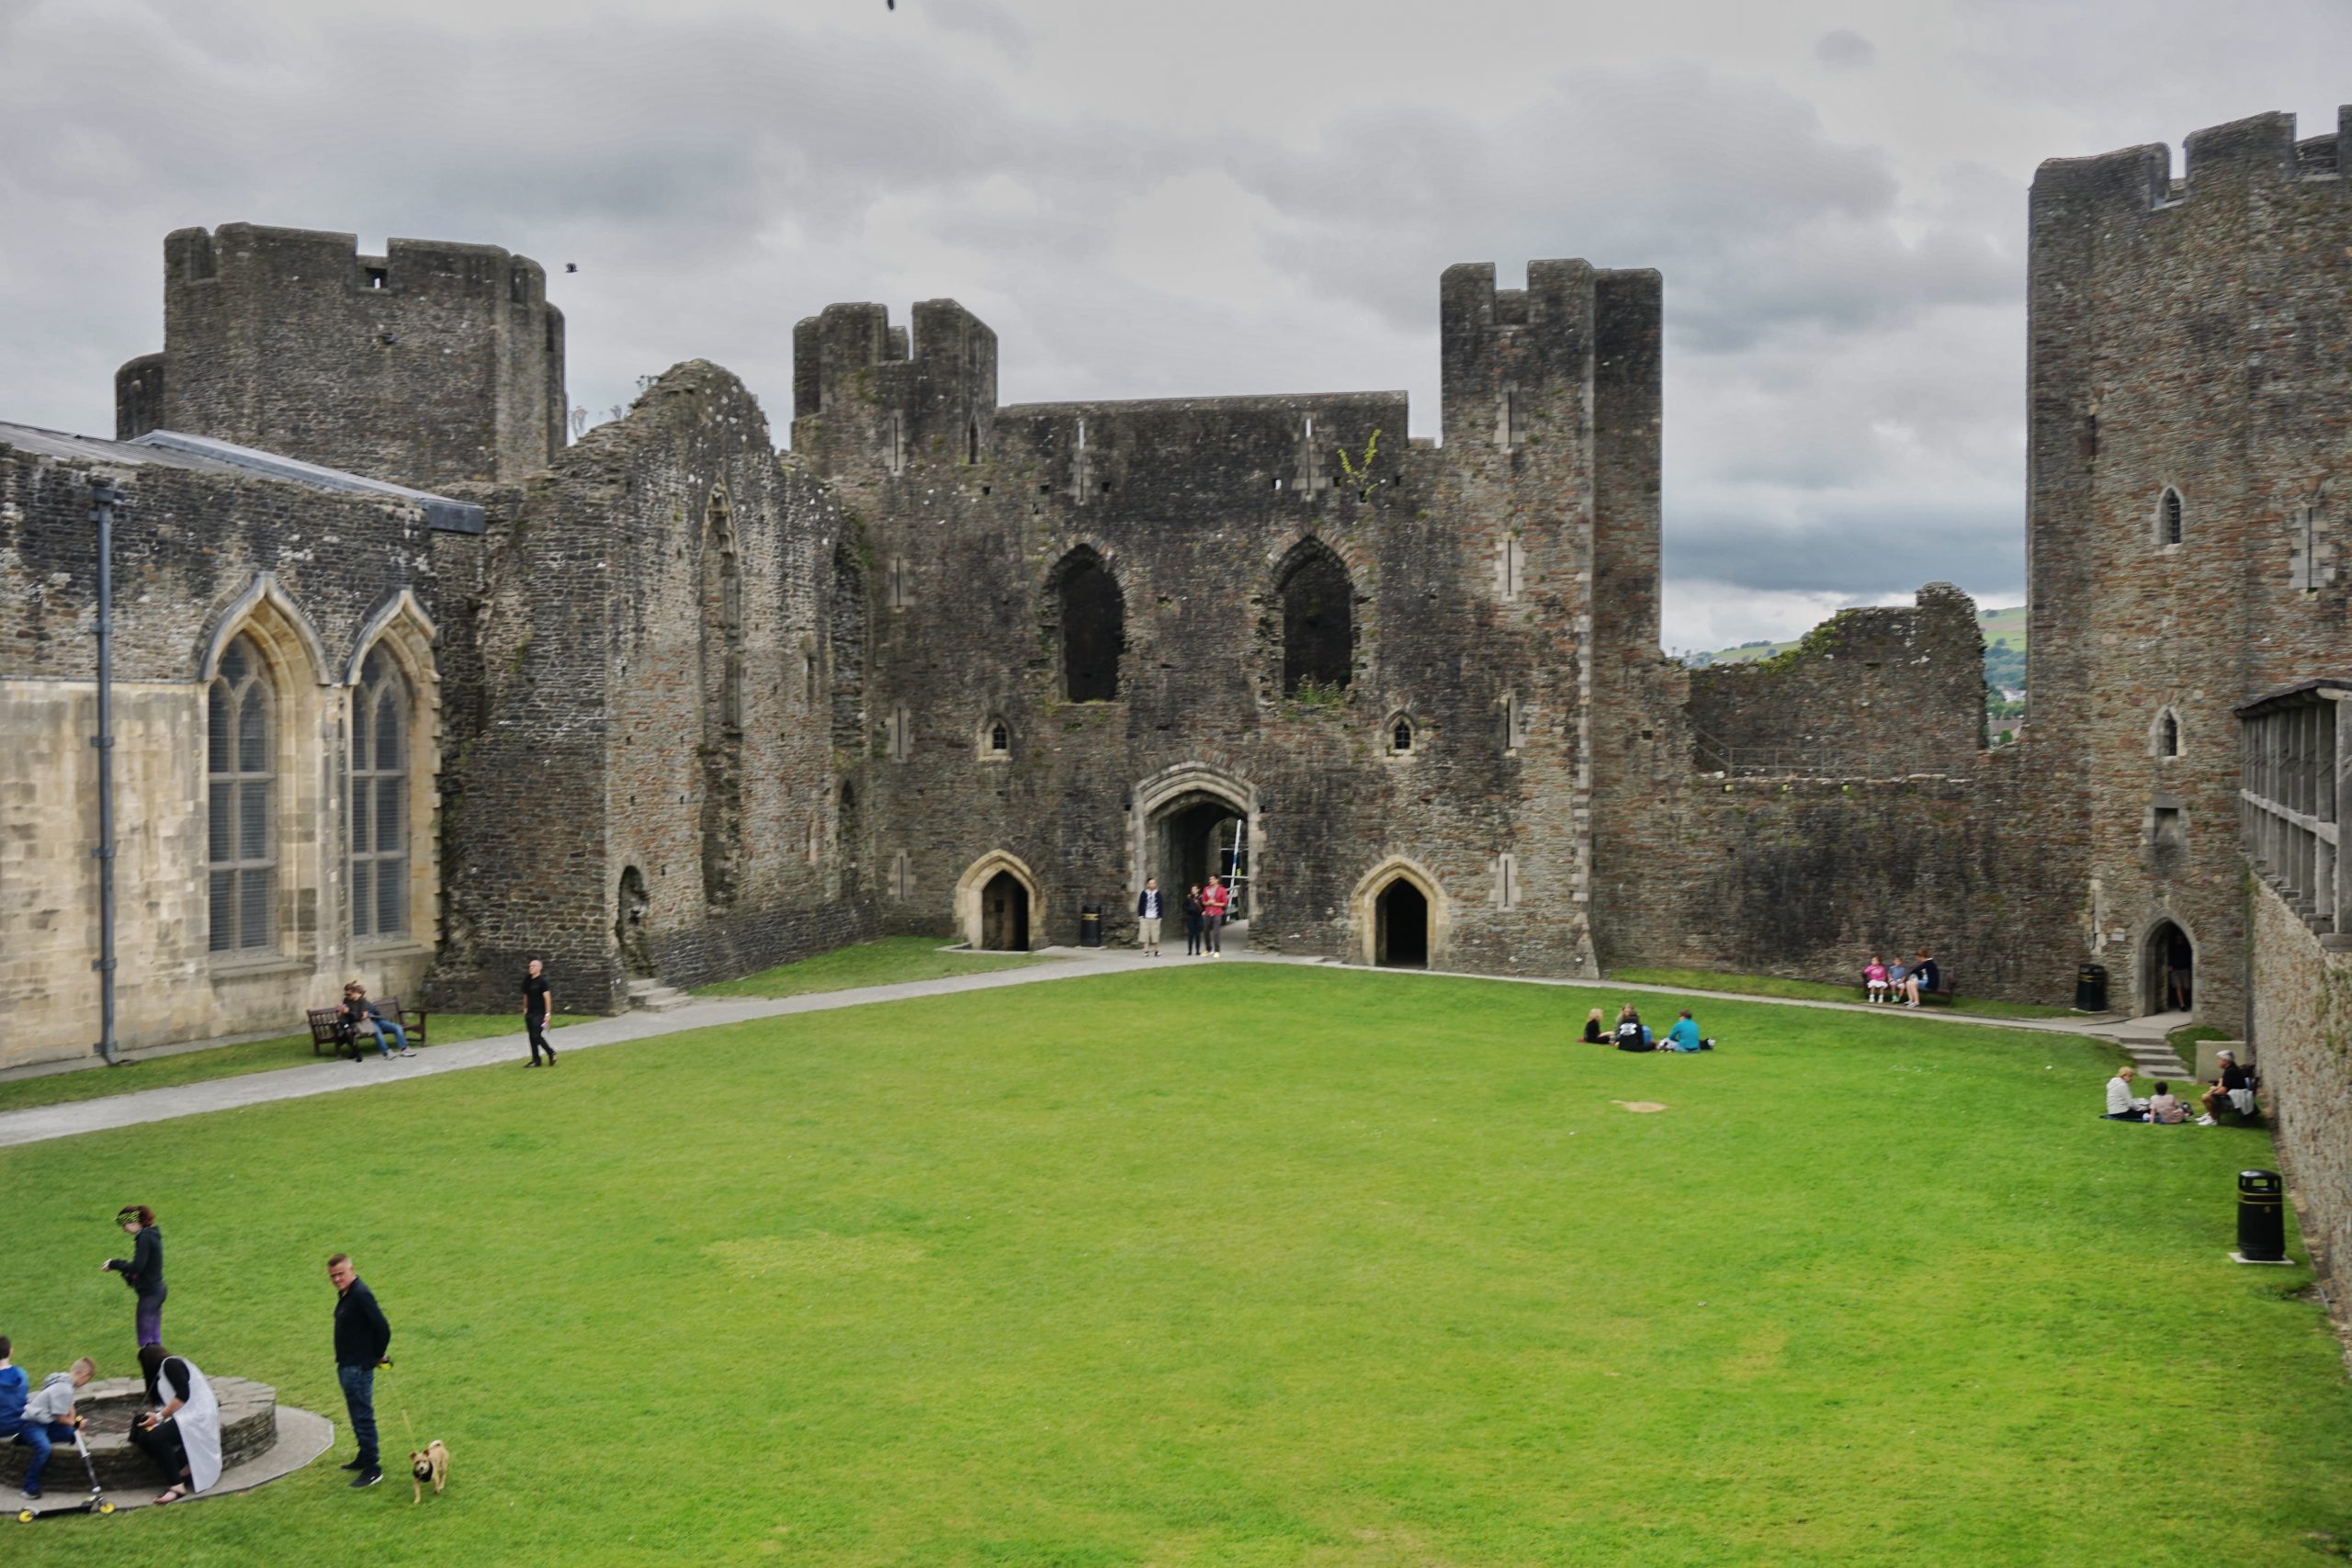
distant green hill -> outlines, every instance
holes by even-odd
[[[1988,712],[1998,727],[2001,721],[2022,719],[2027,640],[2026,613],[2023,606],[1980,610],[1979,618],[1985,644],[1985,679],[1993,694],[1988,699]],[[1781,642],[1754,641],[1729,649],[1683,655],[1684,662],[1695,668],[1719,663],[1741,662],[1771,657],[1796,647],[1795,639]],[[2009,692],[2020,694],[2014,701],[2000,694]]]

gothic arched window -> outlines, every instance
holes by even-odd
[[[1316,545],[1300,552],[1279,584],[1283,608],[1283,691],[1285,695],[1298,695],[1304,687],[1330,692],[1344,690],[1351,682],[1353,652],[1352,587],[1346,567],[1329,547]]]
[[[209,950],[215,953],[267,950],[276,944],[275,718],[272,689],[266,666],[251,637],[239,635],[223,652],[208,692],[208,845]]]
[[[379,645],[367,653],[354,694],[348,843],[352,894],[352,931],[355,938],[386,940],[406,936],[409,929],[409,688],[397,665]]]
[[[1124,599],[1119,584],[1094,550],[1082,547],[1068,555],[1057,573],[1056,596],[1059,617],[1065,696],[1071,702],[1113,701],[1118,699],[1119,662],[1124,649]]]
[[[2156,525],[2156,542],[2161,546],[2177,546],[2184,542],[2183,500],[2177,489],[2167,486],[2163,491],[2158,503]]]

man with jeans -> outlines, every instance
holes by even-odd
[[[356,1472],[351,1485],[355,1489],[371,1486],[382,1480],[372,1401],[373,1373],[389,1347],[390,1328],[370,1289],[358,1277],[348,1255],[338,1253],[328,1260],[328,1276],[338,1293],[334,1323],[334,1340],[338,1376],[358,1451],[355,1458],[341,1468]]]
[[[41,1483],[54,1444],[71,1444],[81,1419],[74,1411],[76,1394],[95,1375],[95,1362],[85,1356],[76,1360],[68,1371],[51,1374],[25,1402],[15,1443],[33,1450],[23,1477],[23,1495],[31,1500],[41,1496]]]

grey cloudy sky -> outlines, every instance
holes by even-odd
[[[1156,6],[1061,0],[419,0],[366,9],[288,0],[0,0],[0,418],[107,434],[114,365],[160,345],[160,238],[172,227],[236,220],[501,243],[550,265],[552,295],[569,315],[572,401],[603,415],[645,374],[694,355],[723,362],[788,415],[791,323],[833,300],[958,297],[999,331],[1005,400],[1408,387],[1419,434],[1437,429],[1435,279],[1449,262],[1492,259],[1510,283],[1533,255],[1661,268],[1668,281],[1667,641],[1681,648],[1791,634],[1841,604],[1885,601],[1942,578],[1998,604],[2022,595],[2024,199],[2037,161],[2160,140],[2269,108],[2295,111],[2316,134],[2352,92],[2352,5],[2286,0],[2223,12],[2206,0],[1662,1],[1600,6],[1553,0],[1193,0]]]

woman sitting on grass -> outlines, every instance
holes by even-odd
[[[2172,1094],[2166,1081],[2157,1081],[2154,1087],[2154,1093],[2147,1102],[2147,1115],[2150,1122],[2163,1124],[2181,1124],[2187,1121],[2186,1107],[2180,1100]]]
[[[1636,1010],[1628,1002],[1622,1009],[1614,1032],[1616,1049],[1629,1052],[1649,1052],[1655,1049],[1648,1032],[1641,1022]]]
[[[1585,1022],[1582,1038],[1585,1043],[1608,1043],[1608,1032],[1604,1023],[1602,1009],[1596,1007],[1591,1009]]]

